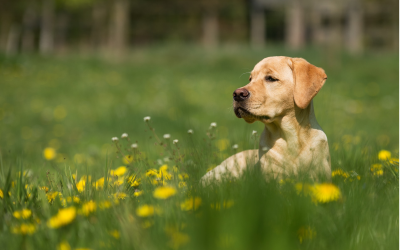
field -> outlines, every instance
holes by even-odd
[[[212,51],[203,51],[194,47],[177,47],[171,46],[133,50],[124,60],[108,59],[93,55],[79,55],[40,57],[36,55],[0,56],[0,154],[0,241],[3,249],[302,249],[398,249],[399,245],[399,71],[399,54],[370,53],[357,57],[315,49],[293,53],[277,46],[263,50],[234,47]],[[285,179],[265,181],[256,171],[248,171],[241,179],[224,181],[217,185],[202,187],[198,181],[207,171],[235,152],[256,147],[258,138],[251,131],[263,132],[262,123],[247,124],[235,117],[232,108],[232,91],[248,83],[248,73],[259,60],[272,54],[306,58],[311,63],[325,69],[329,79],[314,100],[317,120],[328,136],[332,160],[332,183],[312,183],[307,176],[289,176]],[[213,121],[217,127],[209,127]],[[231,148],[236,143],[239,149]]]

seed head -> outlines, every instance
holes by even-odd
[[[189,134],[193,134],[193,130],[191,129],[190,129],[186,132]]]
[[[150,121],[151,117],[150,116],[146,116],[145,118],[144,116],[144,121],[146,122]]]
[[[213,128],[217,127],[217,123],[213,122],[210,124],[211,129],[212,128],[215,127]]]
[[[127,133],[123,133],[121,136],[121,138],[127,138],[128,136],[128,134]]]
[[[236,144],[235,144],[231,147],[234,149],[238,149],[238,145]]]
[[[138,148],[138,145],[135,143],[131,145],[131,148]]]
[[[170,138],[170,134],[164,134],[163,137],[165,139],[169,139]]]
[[[258,132],[254,130],[253,129],[252,135],[256,135]]]
[[[268,149],[268,147],[264,147],[263,146],[262,151],[267,151]]]
[[[112,137],[112,141],[118,141],[118,137]]]
[[[173,144],[177,144],[178,142],[178,140],[176,138],[174,141],[173,139]]]

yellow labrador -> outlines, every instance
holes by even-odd
[[[275,178],[282,178],[283,175],[305,173],[315,177],[320,174],[325,175],[329,180],[331,175],[330,157],[327,137],[317,122],[314,112],[312,99],[319,91],[326,81],[327,77],[323,69],[317,67],[300,58],[293,58],[279,56],[265,58],[256,65],[252,71],[247,85],[236,90],[233,94],[233,106],[236,116],[243,119],[249,123],[259,121],[266,125],[261,135],[258,150],[249,150],[238,153],[228,158],[215,168],[207,173],[202,179],[203,184],[215,179],[219,180],[222,176],[237,177],[241,175],[243,170],[259,162],[262,169],[265,174]]]

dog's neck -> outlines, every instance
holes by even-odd
[[[292,112],[288,113],[281,117],[276,118],[272,123],[265,123],[265,128],[260,140],[260,148],[275,149],[281,152],[285,152],[289,155],[297,156],[310,142],[308,141],[310,137],[309,134],[312,128],[320,129],[315,117],[312,101],[306,109],[301,109],[296,106]]]

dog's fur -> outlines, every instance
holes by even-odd
[[[228,158],[202,178],[202,182],[208,182],[214,179],[219,180],[224,175],[239,177],[245,169],[259,163],[264,174],[281,179],[284,175],[291,174],[307,173],[314,178],[323,173],[329,180],[331,175],[331,169],[329,149],[326,135],[322,130],[315,117],[312,99],[318,92],[324,84],[327,78],[324,70],[313,65],[301,58],[292,58],[280,56],[265,58],[256,65],[252,71],[247,85],[235,91],[242,90],[248,91],[249,95],[244,101],[234,101],[233,106],[235,114],[249,123],[260,121],[266,126],[260,137],[259,150],[247,150],[236,154]]]

